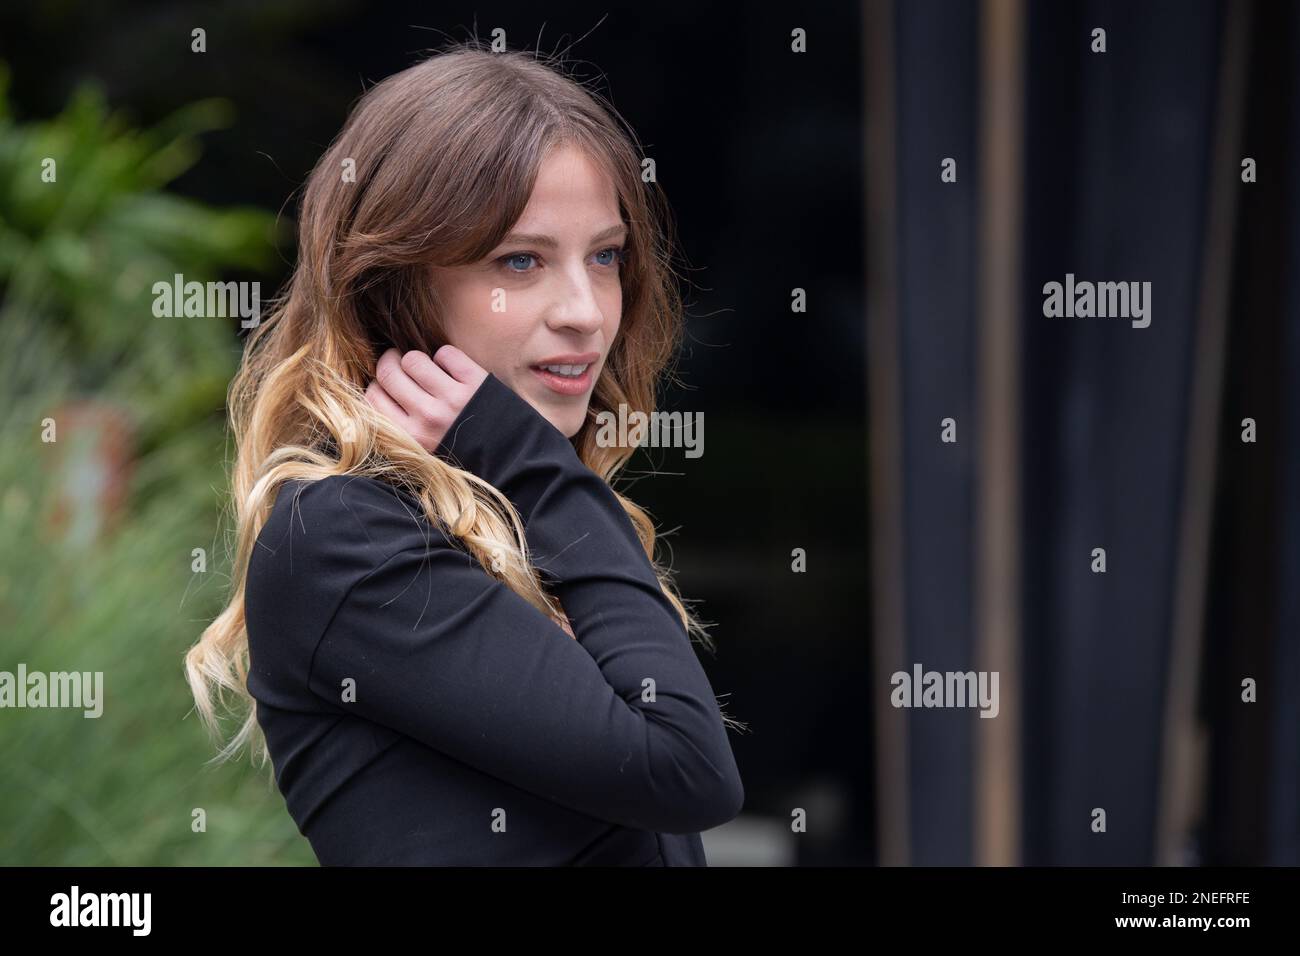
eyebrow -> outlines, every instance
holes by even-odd
[[[559,244],[554,237],[538,234],[510,233],[502,240],[501,244],[517,243],[533,245],[548,248],[554,248]],[[602,231],[591,238],[590,242],[595,243],[612,238],[625,232],[627,228],[625,224],[618,224]]]

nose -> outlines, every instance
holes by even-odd
[[[547,312],[547,326],[554,330],[569,329],[586,335],[596,332],[603,326],[604,321],[591,279],[585,268],[566,273]]]

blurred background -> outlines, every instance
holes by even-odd
[[[104,671],[104,716],[87,721],[78,710],[0,710],[0,865],[314,865],[269,775],[242,760],[214,767],[180,664],[229,587],[225,389],[241,355],[239,319],[154,317],[152,284],[173,277],[260,282],[264,302],[290,274],[298,189],[362,91],[447,40],[504,29],[510,48],[566,52],[572,74],[606,93],[639,134],[677,217],[689,318],[680,376],[662,406],[705,414],[705,455],[643,449],[621,487],[658,519],[683,592],[711,622],[718,652],[702,659],[729,713],[750,726],[731,738],[748,794],[742,817],[704,836],[711,865],[1300,864],[1300,193],[1290,180],[1300,142],[1300,5],[1189,0],[1135,4],[933,0],[803,5],[678,3],[607,13],[585,4],[247,3],[56,3],[0,11],[0,671]],[[1152,322],[1043,316],[1043,283],[1088,280],[1151,282]],[[892,673],[997,670],[1000,713],[892,707]],[[206,833],[191,830],[193,808],[207,812]],[[58,442],[40,440],[46,419],[57,422]],[[191,51],[193,29],[206,31],[206,52]]]

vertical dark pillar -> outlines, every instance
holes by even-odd
[[[1030,5],[1024,348],[1024,634],[1030,715],[1025,722],[1027,863],[1124,865],[1152,862],[1162,737],[1163,702],[1182,501],[1191,358],[1195,334],[1217,67],[1218,10],[1215,3],[1131,4],[1097,2],[1073,9],[1042,3]],[[1151,281],[1152,325],[1139,330],[1122,318],[1050,318],[1043,316],[1044,282],[1065,282],[1067,272],[1084,281]],[[1091,51],[1092,29],[1106,29],[1106,53]],[[1106,573],[1091,571],[1094,548],[1105,548]],[[1092,832],[1092,813],[1105,810],[1106,832]]]
[[[978,5],[931,1],[896,3],[897,45],[899,282],[897,311],[901,358],[904,556],[906,656],[890,668],[910,673],[914,662],[938,671],[973,669],[972,619],[974,464],[978,439],[974,417],[975,224],[979,170],[976,162]],[[971,719],[980,719],[970,710],[916,709],[905,711],[909,740],[912,864],[969,864],[972,851],[971,806],[973,772]],[[940,442],[941,419],[955,419],[957,443]],[[941,183],[941,160],[956,159],[957,182]]]
[[[1280,356],[1282,395],[1276,439],[1280,454],[1276,589],[1278,594],[1275,649],[1270,666],[1269,696],[1264,704],[1272,715],[1270,813],[1268,824],[1270,856],[1264,863],[1280,866],[1300,866],[1300,188],[1294,184],[1294,165],[1277,171],[1288,180],[1286,297],[1284,301]],[[1289,70],[1291,101],[1287,121],[1290,162],[1300,155],[1300,70]],[[1291,6],[1289,30],[1291,57],[1300,49],[1300,6]]]

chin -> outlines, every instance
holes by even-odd
[[[576,420],[571,420],[553,421],[552,424],[567,438],[571,439],[580,431],[586,417]]]
[[[516,387],[514,390],[533,406],[536,411],[567,438],[572,438],[579,432],[586,421],[587,412],[589,403],[583,405],[581,409],[569,408],[557,409],[526,394]]]

